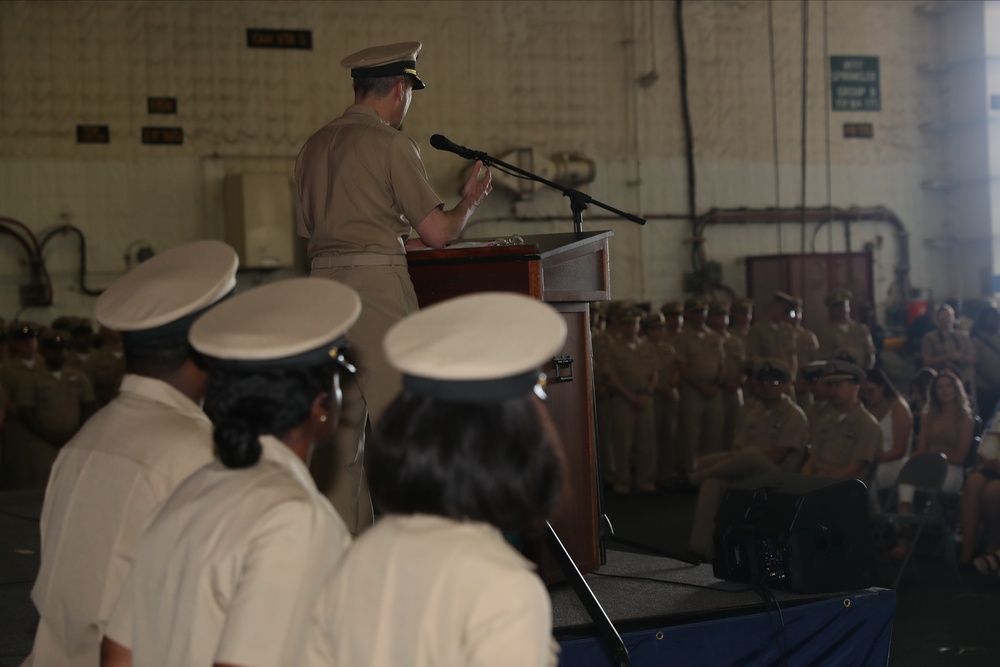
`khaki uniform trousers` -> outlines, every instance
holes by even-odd
[[[678,438],[679,396],[675,389],[675,396],[671,399],[664,395],[658,393],[654,397],[655,431],[657,446],[657,481],[661,483],[670,483],[674,476],[685,470],[684,465],[682,451]]]
[[[617,492],[627,492],[631,489],[633,482],[640,491],[651,491],[655,489],[656,465],[656,453],[654,437],[654,417],[653,402],[649,401],[644,409],[638,410],[622,396],[614,395],[613,400],[614,416],[613,439],[615,468],[612,477],[613,488]],[[636,473],[633,478],[632,471],[633,467]]]
[[[724,411],[723,399],[721,391],[711,398],[707,398],[697,388],[685,383],[681,387],[679,427],[684,469],[689,472],[695,470],[697,458],[701,455],[722,451]]]
[[[743,396],[742,389],[738,389],[734,392],[730,392],[723,388],[720,392],[722,397],[723,411],[723,425],[722,448],[726,450],[730,449],[732,445],[737,423],[738,416],[743,404]]]
[[[355,383],[348,381],[342,386],[343,400],[339,423],[331,447],[317,448],[310,466],[319,490],[329,498],[354,536],[374,523],[373,510],[363,467],[366,426],[374,425],[402,388],[401,375],[389,365],[382,350],[383,338],[390,327],[406,315],[417,310],[417,299],[407,271],[405,257],[385,256],[364,254],[359,256],[318,257],[314,259],[311,275],[334,279],[350,286],[359,293],[362,303],[362,313],[348,335],[352,356],[358,369]],[[393,262],[393,265],[366,264],[342,266],[323,266],[338,261],[366,261]]]
[[[699,468],[710,469],[712,477],[701,481],[693,519],[690,541],[690,548],[697,553],[709,559],[714,558],[714,546],[715,516],[730,484],[759,474],[779,472],[780,467],[755,449],[747,449],[736,453],[725,452],[708,455],[699,460]],[[697,472],[691,476],[692,483],[700,480]]]

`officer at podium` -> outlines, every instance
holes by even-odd
[[[361,296],[364,312],[351,333],[359,369],[358,386],[345,386],[343,412],[334,450],[340,462],[314,461],[313,469],[321,488],[329,493],[333,474],[331,499],[354,534],[372,523],[372,513],[362,471],[365,426],[369,418],[374,422],[400,387],[399,374],[387,364],[378,345],[389,327],[418,306],[407,270],[405,247],[444,247],[458,237],[474,210],[492,190],[490,171],[480,180],[481,164],[477,162],[462,190],[462,200],[448,211],[430,184],[415,140],[399,130],[410,106],[412,91],[425,88],[415,66],[422,45],[416,41],[367,48],[344,58],[340,64],[352,72],[355,102],[339,117],[312,135],[301,149],[295,167],[298,235],[307,238],[313,275],[333,278],[354,288]],[[413,229],[420,238],[406,242]]]

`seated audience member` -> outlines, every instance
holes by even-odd
[[[515,294],[482,293],[445,301],[404,318],[389,331],[383,345],[390,363],[403,374],[403,389],[381,418],[366,459],[373,498],[385,515],[357,539],[327,584],[322,585],[308,665],[348,665],[355,667],[456,665],[538,667],[555,664],[550,599],[532,564],[508,545],[501,531],[524,534],[536,531],[552,510],[558,494],[560,469],[555,447],[555,429],[538,397],[540,370],[562,346],[566,331],[563,319],[545,303]]]
[[[933,380],[937,375],[937,371],[930,368],[924,367],[917,372],[911,381],[909,387],[907,401],[913,417],[913,440],[916,441],[919,436],[922,416],[927,403],[929,386]]]
[[[825,413],[811,430],[812,438],[809,457],[801,469],[802,474],[842,479],[856,478],[864,481],[881,448],[882,436],[878,423],[858,400],[860,384],[865,378],[865,371],[852,363],[836,360],[827,363],[822,376],[832,410]]]
[[[938,374],[932,381],[928,390],[928,402],[924,410],[920,433],[914,453],[931,452],[941,452],[946,455],[949,466],[943,489],[949,492],[959,492],[964,478],[964,468],[972,441],[973,433],[972,410],[961,382],[953,371],[946,369]],[[900,503],[906,503],[912,500],[913,487],[901,486],[900,491]]]
[[[211,424],[200,408],[206,379],[203,362],[188,345],[187,332],[194,318],[233,291],[238,262],[237,252],[219,241],[200,241],[172,248],[129,271],[103,292],[95,304],[95,315],[102,325],[122,329],[129,372],[123,380],[121,394],[87,422],[59,453],[45,495],[40,524],[42,547],[39,574],[30,595],[40,616],[32,653],[25,665],[81,667],[98,665],[101,640],[110,613],[133,561],[139,537],[166,498],[191,473],[213,460]]]
[[[316,444],[330,440],[340,412],[341,376],[355,370],[343,357],[347,331],[361,314],[361,299],[354,290],[331,279],[299,278],[265,285],[231,297],[198,319],[190,328],[190,344],[211,361],[204,408],[215,426],[214,439],[219,460],[196,471],[170,496],[140,539],[133,566],[109,620],[102,646],[102,665],[198,665],[281,666],[302,664],[311,613],[321,583],[339,561],[351,538],[346,525],[314,483],[306,465]]]
[[[780,360],[767,359],[756,362],[752,382],[747,384],[756,394],[759,400],[747,402],[741,410],[735,432],[732,451],[704,456],[699,459],[697,470],[689,475],[692,484],[700,485],[690,540],[690,549],[704,559],[710,560],[713,556],[714,517],[729,484],[758,474],[796,471],[801,463],[807,442],[808,426],[804,412],[789,396],[791,377],[790,369]]]
[[[813,399],[803,410],[807,418],[809,429],[809,441],[814,440],[814,427],[821,423],[825,415],[834,411],[829,400],[829,388],[822,378],[828,362],[821,360],[817,360],[806,365],[800,370],[800,374],[804,380],[808,392],[812,395]]]
[[[882,433],[882,447],[878,457],[878,467],[875,480],[870,491],[876,494],[893,486],[909,452],[912,439],[912,416],[908,405],[899,395],[892,383],[881,369],[875,368],[867,372],[867,377],[861,388],[862,401],[865,407],[879,423]]]
[[[940,373],[946,369],[952,370],[964,386],[964,394],[970,397],[975,387],[974,348],[967,332],[955,328],[955,312],[950,305],[941,305],[934,312],[935,330],[927,333],[922,340],[921,351],[923,365],[934,369]]]
[[[947,492],[957,493],[961,490],[964,480],[964,469],[973,437],[973,423],[972,410],[959,377],[948,368],[934,376],[928,390],[928,401],[921,420],[921,428],[914,454],[926,452],[940,452],[945,454],[948,462],[948,468],[942,489]],[[899,488],[899,513],[911,513],[915,490],[913,486],[901,484]],[[906,538],[901,538],[889,554],[895,558],[902,558],[906,552]]]
[[[970,333],[975,359],[974,365],[978,414],[984,423],[990,420],[1000,399],[1000,314],[994,306],[990,305],[981,311]]]
[[[984,573],[1000,574],[1000,556],[997,552],[1000,548],[1000,459],[998,449],[999,433],[987,431],[984,435],[978,458],[978,465],[968,476],[962,491],[960,514],[962,539],[959,562],[963,567],[972,562],[980,543],[985,544],[985,556],[975,559],[975,568]]]

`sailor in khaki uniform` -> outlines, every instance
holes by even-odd
[[[102,633],[131,564],[138,538],[167,496],[192,472],[212,460],[211,424],[200,408],[206,374],[194,359],[187,342],[187,330],[196,315],[233,291],[238,258],[233,248],[216,241],[200,241],[166,251],[138,266],[114,283],[97,299],[96,315],[103,325],[123,329],[130,374],[124,378],[121,395],[91,418],[60,453],[52,471],[41,516],[41,566],[31,597],[41,617],[29,665],[97,665]]]
[[[620,309],[617,304],[610,304],[607,310],[605,329],[593,335],[592,340],[594,367],[594,388],[599,448],[598,452],[600,469],[603,481],[609,484],[615,467],[614,459],[613,432],[614,428],[613,397],[608,383],[609,369],[613,361],[611,350],[618,337],[617,333],[620,326],[619,317]]]
[[[797,372],[798,366],[796,353],[797,347],[795,330],[790,323],[792,314],[796,306],[796,299],[790,295],[780,291],[776,291],[770,307],[765,316],[753,326],[747,336],[746,347],[747,358],[769,358],[782,360],[791,370],[794,376]]]
[[[656,353],[658,381],[654,392],[654,430],[656,441],[657,472],[656,481],[657,485],[670,486],[683,471],[683,464],[677,434],[680,395],[678,390],[679,376],[677,369],[676,352],[673,347],[666,339],[666,322],[662,312],[655,312],[643,320],[643,331]]]
[[[34,375],[46,373],[44,360],[37,354],[39,327],[29,322],[13,322],[8,326],[9,357],[0,367],[0,382],[6,394],[6,417],[0,433],[0,445],[2,449],[0,460],[0,489],[5,490],[30,488],[32,475],[31,444],[35,438],[18,417],[15,401],[20,385],[31,380]]]
[[[100,348],[95,350],[88,356],[84,369],[93,382],[95,395],[99,406],[107,405],[118,393],[124,376],[127,371],[120,333],[103,326],[100,335],[103,342]]]
[[[14,401],[19,419],[33,437],[28,441],[30,462],[28,484],[32,488],[44,488],[48,482],[49,474],[60,448],[72,437],[95,410],[95,400],[91,384],[82,371],[65,365],[65,352],[69,345],[68,335],[54,330],[47,330],[41,335],[39,348],[45,363],[46,372],[33,374],[20,383]]]
[[[266,284],[231,298],[197,320],[190,330],[190,344],[212,361],[204,406],[215,427],[214,439],[219,459],[195,472],[168,499],[140,539],[132,570],[109,620],[103,645],[102,665],[205,665],[280,666],[301,664],[311,614],[320,583],[330,574],[351,541],[346,526],[314,483],[305,465],[315,445],[329,438],[338,416],[341,377],[354,371],[344,357],[345,333],[361,313],[361,301],[354,290],[335,281],[301,278]]]
[[[549,515],[558,496],[558,464],[549,435],[552,427],[540,400],[540,371],[562,347],[567,332],[562,317],[544,302],[511,293],[480,293],[441,302],[403,320],[386,336],[385,349],[390,362],[404,374],[404,389],[383,416],[369,454],[373,499],[386,515],[358,538],[326,585],[322,585],[307,667],[342,665],[365,667],[509,666],[542,667],[557,664],[549,596],[531,564],[505,541],[501,531],[523,533]]]
[[[685,303],[685,327],[674,343],[681,382],[680,387],[680,407],[679,428],[684,460],[684,469],[689,472],[694,470],[698,456],[723,450],[723,406],[721,393],[721,385],[725,370],[723,342],[719,336],[705,327],[704,323],[709,305],[702,299],[688,299]]]
[[[828,296],[825,302],[828,308],[828,325],[819,332],[819,359],[832,359],[835,352],[839,350],[847,350],[852,358],[865,370],[875,367],[875,349],[870,332],[866,326],[850,318],[850,304],[854,294],[849,290],[838,290]]]
[[[648,341],[639,337],[641,312],[638,308],[629,308],[620,315],[620,336],[610,347],[611,362],[606,370],[608,385],[612,392],[614,460],[615,465],[612,481],[613,492],[624,494],[631,491],[633,483],[639,492],[654,492],[657,472],[653,397],[658,380],[656,351]]]
[[[865,481],[873,463],[882,448],[882,431],[877,421],[858,401],[859,386],[865,380],[865,372],[857,366],[844,361],[830,361],[822,373],[822,380],[827,386],[830,402],[834,410],[827,413],[811,430],[813,434],[809,457],[802,469],[802,474],[845,479],[856,478]]]
[[[746,340],[751,327],[753,316],[753,299],[741,298],[733,301],[730,310],[730,317],[729,330],[730,334],[740,339],[746,349]]]
[[[808,364],[819,359],[819,343],[816,334],[802,325],[803,311],[803,302],[801,298],[795,297],[794,307],[790,314],[791,319],[790,323],[796,334],[796,359],[799,370]],[[812,402],[813,398],[807,387],[800,371],[793,379],[795,388],[794,395],[799,405],[804,408]]]
[[[703,557],[711,558],[713,554],[714,517],[729,484],[758,474],[797,471],[807,446],[808,428],[805,414],[788,396],[791,379],[790,369],[779,359],[763,359],[754,364],[754,380],[750,385],[757,394],[758,400],[748,402],[742,407],[732,451],[708,455],[699,459],[697,470],[689,476],[690,483],[700,486],[692,527],[690,548]]]
[[[682,331],[684,319],[684,307],[682,303],[678,301],[671,301],[664,304],[661,308],[661,312],[664,316],[666,321],[666,342],[673,344],[676,337],[680,335]]]
[[[725,370],[721,384],[721,392],[724,416],[723,437],[723,449],[731,448],[739,412],[744,402],[742,388],[746,376],[744,372],[745,352],[743,342],[727,330],[730,307],[728,303],[716,300],[709,304],[707,323],[709,328],[722,338],[725,357]]]
[[[354,534],[371,524],[372,516],[362,469],[365,424],[374,423],[400,386],[399,376],[386,362],[378,345],[389,327],[418,306],[407,269],[405,247],[444,247],[458,237],[475,209],[492,190],[489,170],[480,182],[481,164],[477,162],[463,188],[461,202],[445,212],[442,201],[430,185],[415,140],[399,130],[410,105],[412,91],[426,87],[417,74],[416,61],[422,45],[417,41],[368,48],[344,58],[340,65],[351,70],[356,100],[341,116],[313,134],[301,149],[295,168],[297,198],[298,234],[308,239],[308,253],[312,261],[312,275],[333,278],[357,289],[365,308],[351,336],[359,369],[358,386],[345,386],[344,411],[336,448],[340,461],[316,460],[312,466],[322,489],[328,493]],[[414,229],[420,239],[406,241]]]

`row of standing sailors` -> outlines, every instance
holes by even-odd
[[[4,329],[5,337],[0,359],[0,486],[2,490],[44,488],[52,465],[60,449],[94,412],[115,397],[125,371],[120,335],[110,330],[102,330],[97,348],[93,347],[94,333],[88,320],[69,320],[64,329],[42,328],[32,323],[16,322]]]
[[[697,457],[730,449],[737,416],[744,401],[745,363],[747,359],[770,358],[783,361],[797,378],[795,397],[802,408],[812,403],[812,397],[797,369],[815,360],[841,358],[871,369],[875,360],[875,349],[868,328],[848,318],[850,293],[842,290],[827,297],[831,323],[818,336],[801,325],[802,300],[778,291],[768,309],[751,325],[754,304],[746,298],[730,303],[697,299],[666,303],[659,312],[648,314],[628,304],[611,304],[604,328],[597,319],[593,339],[601,476],[616,494],[653,492],[659,487],[672,487],[694,470]]]

